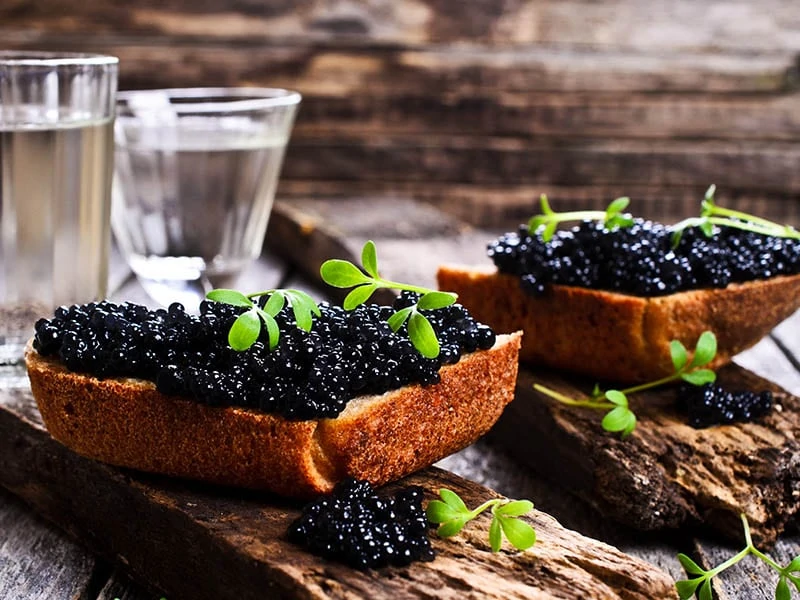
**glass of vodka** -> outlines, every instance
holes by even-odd
[[[235,287],[235,280],[248,263],[260,255],[286,145],[290,135],[300,95],[288,90],[260,88],[188,88],[119,92],[115,127],[116,167],[113,194],[112,226],[118,246],[149,296],[162,305],[180,301],[188,310],[196,310],[206,291],[213,287]]]
[[[37,317],[51,315],[56,306],[96,300],[104,297],[107,290],[110,235],[110,197],[113,172],[113,127],[118,61],[115,57],[86,54],[0,51],[0,366],[20,362],[26,340],[32,336]]]

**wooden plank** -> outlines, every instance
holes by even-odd
[[[301,270],[305,277],[320,284],[319,267],[327,258],[346,258],[359,257],[363,243],[368,239],[380,240],[379,265],[387,263],[394,279],[412,281],[417,284],[435,288],[437,261],[456,260],[478,260],[484,252],[486,233],[473,229],[455,218],[432,207],[406,199],[398,198],[381,203],[381,211],[374,211],[374,200],[363,198],[344,199],[334,202],[306,198],[302,200],[276,202],[267,237],[268,247]],[[346,291],[326,288],[333,298],[342,298]],[[392,293],[383,293],[374,297],[383,302],[391,301]]]
[[[532,44],[557,44],[568,47],[590,46],[663,51],[694,49],[769,51],[800,47],[796,9],[791,0],[737,1],[722,4],[681,0],[656,7],[644,0],[617,0],[601,3],[584,0],[549,1],[521,0],[511,3],[476,1],[457,6],[432,0],[405,0],[361,3],[306,0],[300,3],[241,0],[235,3],[215,2],[193,3],[182,0],[162,2],[147,0],[125,8],[111,1],[72,4],[59,0],[45,0],[34,3],[15,1],[4,3],[0,11],[0,22],[13,31],[45,31],[51,33],[133,33],[174,38],[311,40],[332,44],[340,40],[360,39],[387,44],[443,43],[458,42],[462,44],[485,43],[504,46],[526,46]]]
[[[176,598],[249,600],[263,598],[265,593],[277,597],[428,597],[432,588],[446,597],[479,596],[489,598],[557,598],[576,593],[585,598],[674,598],[673,580],[652,566],[560,526],[553,518],[538,511],[529,519],[539,533],[536,547],[527,553],[486,552],[487,520],[460,535],[461,543],[436,539],[432,541],[439,556],[434,562],[364,573],[311,556],[284,539],[289,522],[299,513],[297,506],[268,496],[130,473],[78,456],[53,440],[38,422],[35,405],[30,393],[0,394],[0,482],[96,552],[124,564],[135,575]],[[440,470],[430,469],[408,478],[407,483],[423,486],[430,498],[440,486],[456,490],[471,506],[495,495],[492,491]]]
[[[767,379],[773,381],[795,396],[800,396],[800,372],[782,347],[776,341],[783,339],[788,326],[795,325],[790,327],[796,337],[796,330],[797,319],[794,319],[794,323],[786,323],[778,326],[769,337],[763,339],[757,345],[734,358],[736,363]]]
[[[694,185],[668,186],[614,183],[577,186],[568,186],[548,184],[501,185],[397,181],[361,181],[293,180],[283,178],[279,186],[278,195],[286,205],[299,205],[311,198],[334,205],[341,200],[362,199],[385,205],[398,201],[422,201],[475,226],[489,228],[492,232],[480,243],[481,247],[497,234],[514,229],[539,211],[539,194],[546,193],[557,211],[573,210],[604,209],[612,199],[622,196],[632,197],[631,210],[638,216],[668,223],[699,214],[700,202],[708,186],[704,182]],[[800,226],[800,194],[718,186],[717,198],[723,205],[784,223]],[[347,210],[347,203],[335,210]]]
[[[527,135],[540,137],[634,139],[648,138],[795,140],[800,134],[800,111],[795,93],[778,95],[724,94],[553,93],[488,91],[463,94],[451,89],[441,94],[434,94],[427,88],[401,93],[388,90],[383,94],[366,87],[357,93],[337,94],[304,94],[301,116],[295,128],[295,135],[325,137],[356,132],[377,135],[400,133],[444,134]]]
[[[310,44],[270,45],[263,43],[216,43],[205,40],[178,44],[174,39],[115,38],[81,35],[64,36],[32,32],[17,34],[3,32],[4,46],[13,49],[51,49],[93,51],[113,54],[121,58],[120,89],[201,85],[266,85],[296,89],[307,96],[353,97],[359,94],[418,94],[421,89],[447,97],[452,94],[462,97],[478,94],[565,92],[590,92],[761,93],[781,93],[797,89],[793,51],[767,55],[720,55],[708,52],[679,54],[638,54],[538,47],[505,50],[455,47],[435,47],[416,49],[354,44],[337,49]]]
[[[32,514],[27,507],[0,487],[0,598],[20,600],[72,600],[84,597],[89,591],[96,560],[83,548],[69,539],[62,533]]]
[[[139,584],[130,579],[121,569],[117,568],[113,572],[111,576],[101,590],[96,600],[153,600],[160,597],[146,590]],[[176,598],[172,600],[180,600]]]
[[[293,138],[288,148],[282,174],[285,179],[313,179],[359,181],[384,181],[451,182],[504,185],[514,184],[597,185],[633,186],[638,185],[682,186],[714,181],[723,190],[729,187],[766,190],[788,194],[800,192],[800,176],[796,168],[800,153],[795,144],[780,142],[738,142],[657,140],[599,140],[563,141],[514,138],[435,136],[385,136],[379,137],[350,135],[333,138],[307,138],[299,135]]]

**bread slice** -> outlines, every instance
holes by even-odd
[[[336,482],[350,475],[379,485],[423,468],[475,441],[491,427],[514,396],[521,333],[499,336],[492,349],[465,355],[460,362],[440,369],[441,383],[428,386],[412,385],[376,396],[355,397],[337,418],[305,421],[289,421],[281,417],[237,407],[211,407],[190,400],[161,394],[152,382],[135,379],[101,379],[68,371],[59,361],[40,356],[29,344],[25,355],[32,390],[47,429],[55,439],[82,455],[118,466],[224,484],[268,490],[284,496],[303,497],[330,491]]]
[[[702,331],[711,330],[717,335],[718,351],[711,368],[727,364],[733,356],[754,344],[779,323],[800,307],[800,275],[784,276],[732,285],[722,289],[692,290],[659,297],[640,297],[563,285],[549,285],[542,296],[533,296],[523,292],[518,277],[499,273],[493,268],[481,269],[467,267],[441,266],[437,275],[439,288],[458,293],[460,301],[476,319],[489,325],[499,332],[524,330],[525,336],[520,355],[522,361],[580,373],[599,379],[625,383],[637,383],[657,379],[673,372],[668,343],[676,338],[692,349]]]

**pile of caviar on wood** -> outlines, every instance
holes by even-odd
[[[694,386],[685,384],[680,387],[678,393],[678,407],[688,413],[689,424],[695,428],[705,428],[713,425],[752,421],[769,413],[773,406],[773,394],[769,391],[756,392],[748,391],[728,391],[721,386],[710,383],[700,386]]]
[[[289,526],[289,540],[324,558],[340,561],[359,569],[373,568],[391,565],[402,566],[415,561],[432,561],[435,556],[427,534],[427,520],[422,505],[422,489],[416,486],[404,488],[393,496],[378,496],[368,482],[350,478],[338,484],[331,495],[321,497],[304,507],[301,515]]]
[[[265,327],[258,341],[247,351],[237,352],[228,346],[227,336],[232,323],[244,309],[221,303],[203,301],[199,317],[187,314],[180,304],[153,311],[132,303],[116,304],[105,301],[56,309],[54,319],[41,319],[35,326],[34,348],[44,356],[58,356],[68,369],[101,377],[135,377],[154,381],[161,393],[188,397],[209,405],[236,405],[282,415],[290,419],[336,418],[350,399],[360,395],[378,394],[414,383],[438,384],[440,366],[457,362],[462,354],[493,347],[496,335],[490,328],[475,321],[460,304],[423,312],[440,338],[440,355],[435,359],[426,358],[413,348],[404,326],[395,334],[385,320],[395,311],[388,307],[365,304],[351,311],[321,302],[321,316],[314,319],[310,333],[297,328],[289,305],[276,316],[281,332],[278,347],[270,351]],[[413,304],[419,297],[406,291],[394,302],[395,310]]]
[[[633,226],[607,229],[603,223],[586,221],[571,229],[558,231],[549,242],[543,241],[541,234],[531,234],[526,226],[520,226],[519,233],[507,233],[489,245],[488,252],[499,271],[521,277],[522,288],[530,294],[542,294],[549,283],[612,291],[641,296],[660,296],[691,289],[726,287],[730,283],[749,281],[778,275],[800,273],[800,240],[767,236],[729,227],[717,228],[713,236],[708,237],[696,226],[683,231],[679,244],[673,249],[672,230],[666,225],[635,218]]]

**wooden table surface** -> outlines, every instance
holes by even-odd
[[[133,582],[127,578],[122,567],[110,565],[95,557],[52,525],[40,518],[14,496],[0,488],[0,598],[19,600],[114,600],[142,600],[159,598],[158,593],[146,588],[146,582]],[[566,526],[615,545],[624,551],[654,563],[676,578],[685,577],[675,557],[678,551],[688,552],[708,567],[734,554],[739,548],[702,531],[682,531],[665,534],[642,534],[605,521],[580,500],[529,472],[508,455],[484,441],[442,461],[441,466],[511,497],[532,499],[540,509],[552,514]],[[737,357],[736,362],[782,386],[794,395],[800,395],[800,312],[778,327],[755,347]],[[718,598],[758,600],[774,597],[775,574],[756,561],[746,560],[715,581]],[[445,261],[449,258],[473,259],[474,255],[470,241],[487,233],[444,227],[445,234],[431,236],[421,242],[437,252],[428,252],[428,259],[408,268],[423,280],[430,279],[432,261]],[[320,298],[327,295],[295,266],[269,252],[251,267],[245,277],[267,287],[288,285],[305,289]],[[113,297],[146,302],[143,291],[117,259],[112,268]],[[800,552],[800,535],[791,532],[783,536],[771,553],[783,564]],[[378,247],[393,255],[391,240]],[[351,236],[342,242],[344,249],[355,239]],[[287,225],[277,220],[273,228]],[[398,239],[408,233],[395,232]]]

